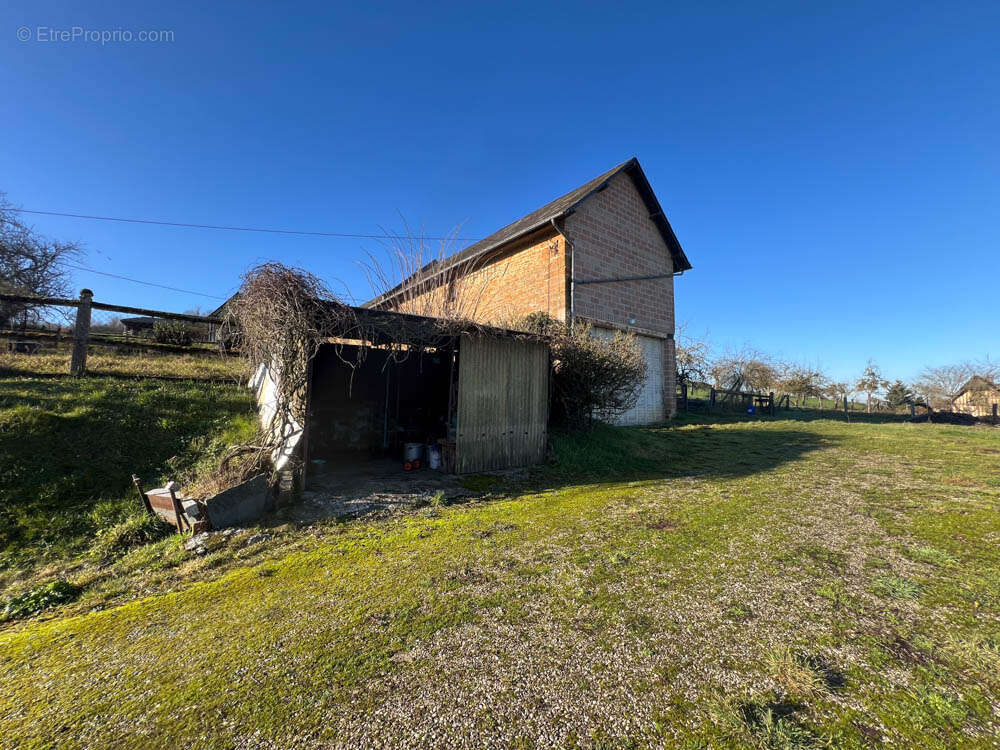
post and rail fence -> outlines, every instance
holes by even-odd
[[[91,289],[83,289],[77,299],[8,294],[0,294],[0,346],[4,357],[0,369],[32,370],[54,374],[58,371],[78,376],[91,372],[205,379],[230,379],[239,368],[234,355],[238,354],[219,340],[221,318],[187,312],[181,313],[97,302]]]
[[[781,410],[807,410],[816,409],[833,413],[841,412],[849,422],[851,412],[864,411],[865,405],[852,401],[845,395],[835,398],[826,399],[812,398],[812,406],[807,399],[802,398],[793,406],[791,394],[786,393],[779,395],[772,391],[766,393],[760,392],[718,388],[705,383],[691,383],[682,381],[677,383],[676,396],[676,408],[678,412],[694,411],[707,413],[724,412],[744,412],[752,409],[752,413],[774,416]],[[909,405],[908,409],[911,419],[917,416],[917,405]],[[824,400],[828,402],[829,406],[824,405]]]
[[[754,413],[766,413],[773,416],[780,401],[776,402],[774,391],[767,394],[761,393],[720,389],[702,384],[701,390],[707,390],[708,395],[707,399],[694,398],[690,396],[691,384],[681,381],[678,385],[679,391],[676,395],[677,411],[703,410],[710,413],[720,410],[731,410],[746,411],[752,407]]]

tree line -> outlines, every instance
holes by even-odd
[[[942,366],[926,366],[914,380],[889,379],[874,359],[869,359],[856,376],[846,379],[835,379],[818,367],[785,360],[750,347],[714,352],[708,338],[693,336],[680,327],[676,339],[677,381],[692,387],[699,386],[758,393],[774,392],[778,397],[788,396],[790,402],[800,407],[806,404],[807,399],[815,399],[822,405],[824,399],[839,402],[861,398],[867,411],[887,407],[894,409],[912,405],[938,410],[950,410],[953,398],[972,377],[977,375],[993,382],[1000,380],[1000,365],[987,359],[966,361]]]

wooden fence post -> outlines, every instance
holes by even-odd
[[[91,307],[93,292],[88,289],[82,289],[80,295],[80,300],[77,310],[74,332],[73,348],[70,369],[71,374],[79,376],[84,374],[86,370],[87,349],[91,322]]]
[[[147,514],[152,515],[156,515],[147,496],[142,489],[140,478],[136,475],[132,474],[132,480],[136,488],[140,498],[140,500]]]

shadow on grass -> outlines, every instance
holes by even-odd
[[[791,421],[807,422],[820,420],[872,424],[901,423],[911,420],[910,414],[896,414],[873,412],[851,411],[848,418],[842,410],[828,410],[791,408],[778,410],[774,416],[759,413],[751,415],[741,411],[719,411],[709,412],[702,410],[680,411],[673,422],[677,424],[708,423],[758,422]]]
[[[552,433],[551,438],[551,456],[546,464],[525,471],[463,476],[456,482],[465,490],[460,494],[450,494],[445,487],[443,505],[462,505],[474,502],[513,499],[526,493],[556,490],[579,485],[606,484],[629,481],[652,481],[696,477],[736,478],[766,472],[836,442],[836,438],[805,429],[785,429],[776,425],[765,429],[734,424],[720,428],[715,424],[671,423],[646,427],[614,427],[598,423],[590,433]],[[353,500],[364,499],[365,492],[374,492],[367,509],[352,511],[348,520],[377,516],[389,502],[403,508],[408,498],[421,491],[424,471],[402,476],[398,471],[386,476],[383,484],[372,484],[366,479],[364,492],[353,486],[343,497]],[[275,526],[290,522],[305,526],[317,520],[315,512],[304,520],[298,519],[289,507],[257,522],[261,526]],[[314,485],[310,491],[322,493],[324,488]],[[342,518],[331,509],[328,518]]]
[[[768,471],[835,442],[836,438],[820,435],[813,431],[773,427],[767,429],[733,426],[720,429],[712,424],[672,424],[663,426],[619,428],[598,424],[591,433],[553,434],[551,440],[554,460],[534,473],[534,479],[550,487],[599,481],[628,481],[685,477],[738,478]]]

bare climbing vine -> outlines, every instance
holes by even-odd
[[[239,291],[227,305],[224,314],[224,336],[258,372],[255,377],[268,376],[274,386],[270,403],[274,410],[269,427],[255,444],[236,446],[224,455],[219,469],[243,468],[242,475],[264,465],[289,433],[305,424],[306,395],[310,363],[328,336],[357,326],[354,310],[335,296],[322,280],[305,270],[276,263],[266,263],[249,269],[243,276]]]

